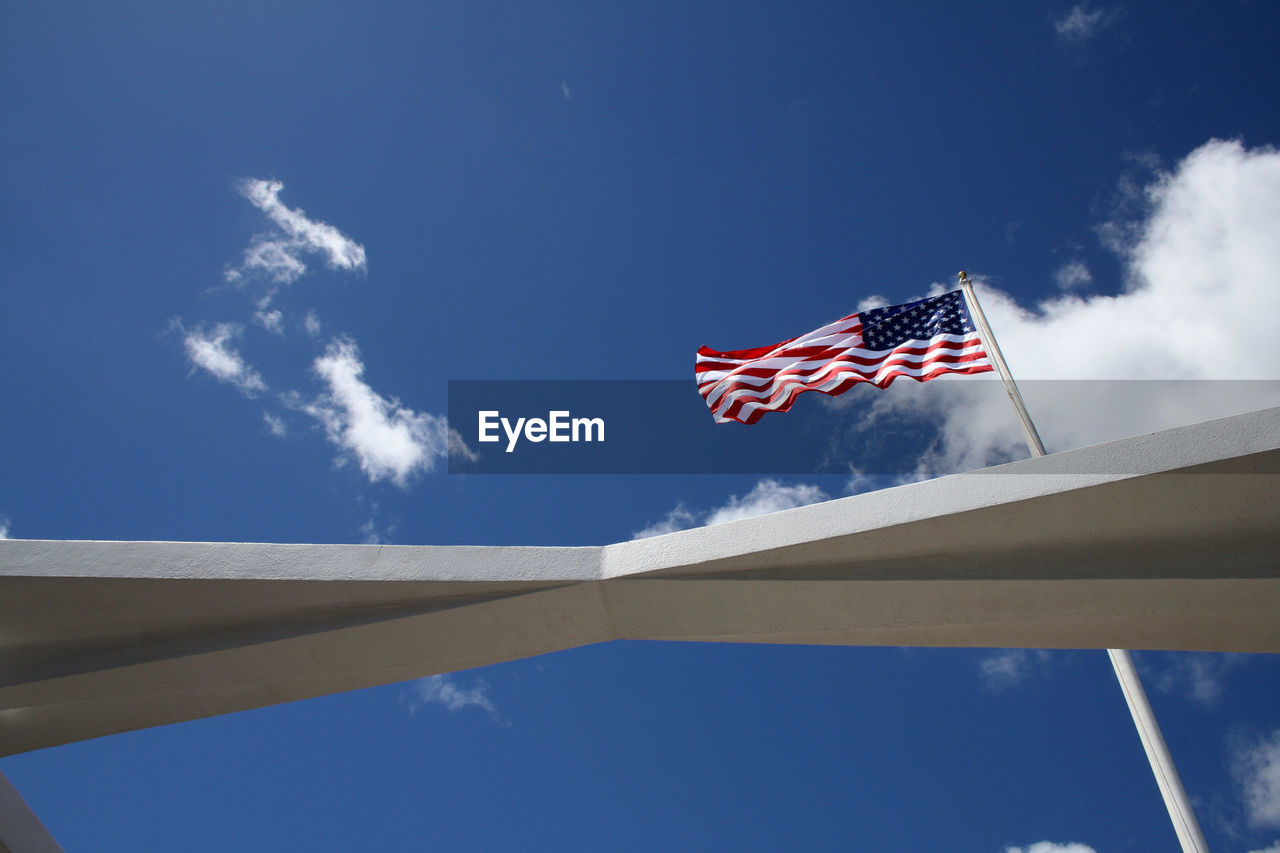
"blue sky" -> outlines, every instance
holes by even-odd
[[[1014,372],[1027,379],[1278,379],[1280,145],[1273,3],[433,3],[7,4],[0,14],[0,213],[7,261],[0,298],[0,531],[14,538],[586,545],[715,522],[1023,455],[1013,414],[965,399],[962,380],[799,403],[786,419],[838,412],[861,431],[924,423],[937,432],[898,477],[866,478],[876,460],[847,459],[847,474],[763,479],[757,476],[455,476],[443,472],[449,379],[691,379],[696,347],[745,348],[790,338],[857,309],[937,293],[963,267],[974,275]],[[1103,652],[757,647],[620,642],[436,678],[68,745],[0,760],[5,772],[68,850],[363,849],[852,849],[1070,852],[1172,849],[1176,841]],[[1138,658],[1166,736],[1214,850],[1280,850],[1280,666],[1274,657],[1149,653]],[[1027,397],[1051,451],[1277,401],[1243,398],[1208,405],[1149,382],[1081,407],[1046,389]]]

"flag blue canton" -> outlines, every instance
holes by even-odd
[[[863,325],[862,331],[865,348],[869,350],[890,350],[909,341],[928,341],[939,335],[949,334],[961,336],[974,334],[976,329],[965,305],[962,292],[956,291],[944,295],[904,304],[874,309],[860,314]]]

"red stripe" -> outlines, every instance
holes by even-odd
[[[830,390],[815,389],[800,387],[795,388],[788,398],[776,406],[757,408],[744,419],[736,417],[736,413],[726,416],[731,419],[746,424],[753,424],[768,412],[785,412],[789,410],[800,393],[811,390],[831,396],[837,396],[857,384],[861,384],[870,380],[851,377],[847,382],[843,382]],[[961,368],[953,368],[933,373],[926,377],[917,377],[905,372],[894,372],[885,377],[882,381],[870,383],[882,388],[888,388],[898,376],[905,376],[919,382],[924,382],[946,373],[965,375],[975,374],[994,371],[993,367],[988,364]]]
[[[778,381],[765,386],[741,386],[726,391],[716,403],[716,408],[721,408],[724,400],[730,397],[733,401],[730,405],[753,403],[769,403],[794,387],[809,389],[827,382],[837,375],[854,375],[861,377],[859,381],[878,382],[876,377],[888,368],[900,367],[904,369],[891,371],[896,374],[912,371],[921,372],[946,372],[936,369],[942,365],[959,366],[956,370],[985,359],[983,355],[974,354],[969,356],[947,357],[918,362],[900,361],[885,364],[872,371],[866,371],[842,364],[832,364],[825,370],[818,374],[802,380],[797,377],[784,377]],[[744,391],[748,393],[734,396],[736,391]]]
[[[858,347],[858,352],[877,352],[882,354],[876,357],[884,357],[884,353],[899,352],[909,352],[915,355],[922,355],[939,347],[953,347],[961,345],[953,341],[934,341],[927,346],[921,347],[911,347],[904,345],[894,347],[890,350],[868,350],[864,347]],[[823,352],[837,353],[850,351],[853,347],[814,347],[797,347],[780,352],[767,351],[764,356],[753,359],[745,359],[741,361],[759,361],[767,357],[772,360],[783,356],[802,353],[808,350],[818,351],[818,355]],[[699,359],[695,366],[695,370],[709,370],[702,365],[715,364],[707,357],[703,357],[703,352],[699,351]],[[974,334],[964,340],[973,343],[981,343],[980,339]],[[725,366],[737,366],[731,364]]]
[[[870,365],[893,355],[901,354],[925,355],[938,349],[951,348],[959,348],[981,344],[980,339],[975,335],[958,342],[940,340],[923,347],[912,347],[904,344],[891,350],[880,351],[849,347],[827,347],[811,355],[806,356],[806,360],[829,357],[833,358],[847,354],[852,357],[859,359],[859,363]],[[718,369],[732,370],[739,368],[771,371],[775,368],[750,368],[746,365],[716,362],[708,360],[699,360],[695,366],[695,373]],[[799,353],[808,348],[796,348],[786,353],[771,354],[766,357],[780,357],[792,353]],[[853,352],[877,354],[870,358],[852,356]]]
[[[906,376],[916,381],[923,382],[950,373],[965,375],[988,372],[994,369],[989,365],[975,365],[964,367],[953,367],[932,371],[922,377],[908,371],[893,371],[875,381],[860,374],[848,376],[829,389],[818,388],[808,385],[789,386],[770,403],[754,406],[744,420],[741,413],[748,403],[759,402],[748,399],[738,400],[727,410],[718,413],[721,419],[727,418],[746,423],[753,423],[768,411],[787,411],[802,392],[813,391],[833,396],[843,393],[858,384],[869,384],[886,389],[897,377]]]
[[[747,360],[741,363],[729,362],[718,362],[708,359],[696,362],[695,372],[705,372],[712,369],[727,369],[731,370],[737,367],[768,359],[789,357],[808,360],[830,358],[850,351],[852,347],[848,345],[838,346],[823,345],[819,346],[793,347],[775,351],[770,351],[764,358]]]
[[[721,406],[721,401],[739,391],[756,392],[755,400],[761,400],[759,394],[768,393],[770,388],[797,381],[806,384],[819,384],[826,381],[833,373],[857,373],[866,377],[873,377],[884,369],[899,366],[906,368],[923,369],[942,364],[967,364],[971,361],[981,361],[988,357],[981,352],[971,352],[964,355],[943,355],[921,360],[905,359],[892,359],[876,365],[871,370],[860,370],[851,361],[841,360],[828,361],[811,370],[788,370],[763,383],[733,382],[724,387],[722,383],[708,382],[698,388],[698,393],[714,407]],[[713,391],[718,392],[715,404],[709,402]]]
[[[916,350],[893,351],[875,359],[865,359],[861,356],[843,355],[820,361],[813,359],[805,360],[809,364],[789,366],[785,368],[740,368],[723,377],[699,383],[699,391],[708,391],[735,377],[752,377],[760,379],[791,377],[803,377],[814,374],[832,364],[853,364],[875,369],[887,364],[896,364],[902,360],[918,357],[920,361],[929,361],[986,359],[987,355],[983,352],[973,352],[966,355],[952,355],[944,350],[961,350],[975,345],[976,341],[970,343],[955,343],[955,345],[931,347],[924,351]],[[759,387],[761,383],[743,383]]]
[[[797,338],[792,338],[773,345],[746,350],[732,351],[716,351],[704,346],[698,348],[698,357],[725,358],[743,360],[757,359],[766,355],[776,349],[797,340]]]
[[[741,366],[737,365],[718,367],[700,367],[696,369],[695,375],[717,369],[725,370],[731,375],[744,375],[767,376],[780,371],[792,369],[784,366],[774,367],[757,366],[761,360],[754,362],[748,362]],[[865,350],[853,350],[847,347],[825,348],[802,355],[796,355],[792,364],[811,362],[826,362],[841,358],[857,358],[852,352],[861,352]],[[866,363],[873,363],[880,360],[884,356],[879,356],[873,359],[868,359]],[[728,376],[706,381],[723,381]],[[778,355],[771,358],[787,356]]]
[[[884,368],[897,366],[919,370],[941,364],[961,365],[985,359],[985,353],[974,353],[966,355],[941,355],[931,359],[914,360],[906,358],[887,359],[874,370],[868,371],[858,370],[844,361],[830,362],[809,373],[805,381],[795,383],[787,381],[801,378],[802,374],[781,374],[776,380],[761,386],[754,386],[743,383],[736,383],[725,390],[713,406],[713,411],[723,410],[724,400],[738,390],[760,392],[739,397],[730,403],[728,411],[735,413],[748,403],[760,403],[768,407],[784,395],[798,393],[805,390],[816,390],[815,386],[831,379],[833,374],[850,373],[860,377],[857,381],[865,381],[883,387],[888,387],[875,378]],[[966,368],[950,368],[931,373],[960,372]],[[894,371],[892,375],[906,375],[907,371]],[[703,393],[705,400],[710,393]]]
[[[863,357],[844,350],[838,350],[839,354],[813,367],[801,366],[779,368],[743,367],[733,371],[731,375],[702,383],[699,390],[706,398],[711,390],[732,377],[781,378],[810,376],[824,370],[832,364],[851,364],[878,368],[914,356],[922,357],[920,361],[929,360],[929,356],[934,356],[933,360],[973,360],[986,357],[984,352],[965,356],[935,355],[945,350],[959,350],[981,344],[975,336],[962,342],[940,341],[926,347],[906,347],[884,352],[873,358]],[[728,386],[727,391],[752,384],[733,382]]]
[[[700,346],[697,352],[699,357],[724,358],[741,360],[758,359],[805,336],[798,336],[770,346],[734,351],[717,351],[705,346]],[[842,332],[833,332],[832,334],[861,332],[862,326],[859,314],[855,313],[827,325],[833,325],[847,321],[856,321],[855,325]]]

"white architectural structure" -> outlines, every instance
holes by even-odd
[[[577,548],[368,546],[0,540],[0,755],[109,734],[456,670],[617,638],[823,644],[1280,651],[1280,412],[1276,408],[834,501],[753,519],[609,546]]]
[[[0,773],[0,853],[62,853],[62,849],[4,775]]]

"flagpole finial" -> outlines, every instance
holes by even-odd
[[[966,271],[962,270],[958,273],[959,284],[963,285],[972,284]]]

